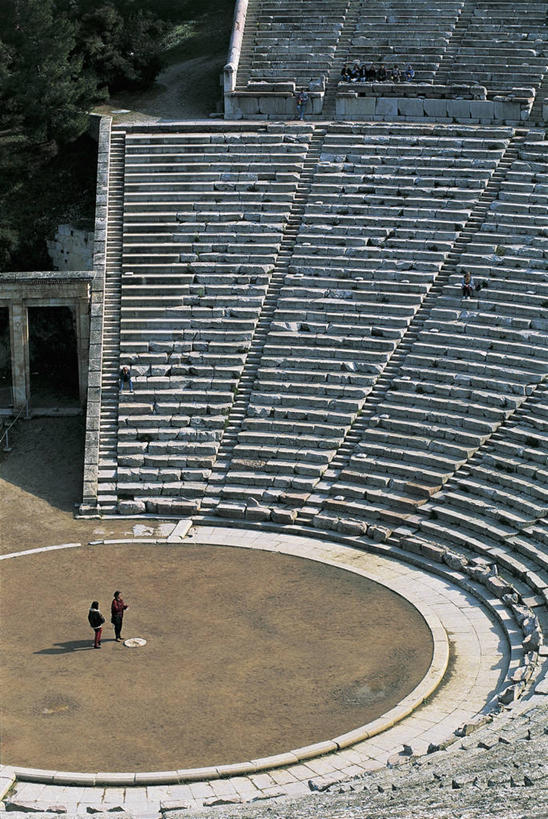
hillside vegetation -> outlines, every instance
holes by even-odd
[[[29,270],[49,267],[45,243],[60,222],[71,221],[91,230],[94,210],[96,155],[93,142],[84,135],[88,126],[88,111],[118,93],[140,93],[151,86],[163,66],[198,56],[205,57],[227,47],[234,0],[88,0],[3,0],[0,22],[0,270]]]

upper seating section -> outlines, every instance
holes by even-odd
[[[437,0],[433,3],[420,0],[413,2],[406,0],[360,0],[358,17],[346,56],[348,63],[357,60],[361,63],[382,63],[390,70],[396,63],[402,71],[410,63],[415,71],[415,82],[432,82],[441,59],[447,47],[464,4],[464,0]]]
[[[308,87],[311,80],[320,80],[325,78],[330,67],[343,25],[345,13],[349,4],[347,0],[256,0],[249,4],[246,26],[236,85],[239,89],[245,89],[248,83],[257,81],[280,82],[294,81],[298,87]]]
[[[349,427],[432,284],[454,242],[513,134],[510,129],[477,129],[473,135],[458,126],[333,126],[327,131],[289,267],[263,351],[246,416],[241,427],[222,497],[228,499],[248,496],[275,505],[288,492],[310,493],[323,475]]]
[[[548,372],[548,238],[545,219],[547,195],[545,167],[541,160],[547,144],[532,141],[523,145],[484,221],[457,266],[458,273],[450,277],[386,395],[354,451],[349,464],[331,488],[332,498],[324,505],[333,512],[344,506],[347,514],[384,521],[393,526],[399,516],[403,522],[462,467],[537,386]],[[486,284],[469,299],[462,299],[461,278],[463,271],[471,272],[477,285]]]
[[[289,128],[270,126],[255,131],[139,133],[127,133],[126,146],[120,358],[132,366],[135,393],[120,395],[119,416],[117,498],[136,499],[148,512],[180,511],[180,500],[202,496],[259,314],[313,129],[306,126]]]
[[[539,0],[475,0],[466,4],[457,30],[445,53],[436,80],[452,84],[475,83],[485,86],[489,91],[508,91],[519,88],[538,88],[547,69],[548,45],[548,32],[546,26],[548,3]]]

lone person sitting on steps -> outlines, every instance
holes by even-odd
[[[131,393],[133,393],[133,384],[131,376],[130,368],[127,366],[123,366],[120,371],[120,375],[119,379],[120,385],[120,392],[122,392],[125,386],[128,386]]]
[[[462,294],[463,298],[472,298],[475,286],[470,273],[466,272],[463,277],[462,282]]]

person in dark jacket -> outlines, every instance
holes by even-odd
[[[119,379],[120,391],[121,393],[127,386],[132,394],[133,392],[133,383],[129,366],[123,366],[120,371]]]
[[[123,620],[124,611],[128,608],[121,597],[121,592],[118,590],[114,592],[114,598],[111,605],[111,621],[114,627],[116,641],[118,642],[122,641],[121,633]]]
[[[344,82],[350,82],[351,80],[351,76],[352,76],[350,67],[346,64],[342,67],[341,74],[341,80]]]
[[[98,601],[93,601],[91,604],[88,615],[88,619],[90,626],[94,629],[95,635],[93,648],[97,649],[101,647],[102,626],[105,621],[105,619],[99,610],[99,605]]]

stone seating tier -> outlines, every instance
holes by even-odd
[[[438,71],[452,81],[476,81],[491,88],[510,89],[522,85],[538,87],[546,70],[546,5],[542,3],[521,2],[515,3],[500,3],[482,2],[478,0],[460,26],[459,37],[455,43],[450,42]]]
[[[329,70],[342,28],[348,4],[347,0],[318,1],[311,5],[303,0],[283,0],[268,3],[263,0],[258,0],[253,9],[252,23],[248,22],[245,30],[236,81],[236,88],[244,88],[250,79],[267,79],[277,81],[287,78],[300,86],[308,86],[311,78],[322,80]]]
[[[167,503],[202,495],[209,474],[264,297],[312,129],[300,126],[282,131],[217,134],[161,134],[149,142],[139,133],[128,134],[124,194],[124,231],[121,312],[121,356],[132,364],[135,394],[121,404],[118,453],[121,470],[117,476],[117,497],[150,505],[156,492]]]
[[[527,144],[502,185],[497,203],[462,255],[384,399],[371,418],[345,470],[331,487],[330,465],[350,428],[367,406],[367,398],[432,285],[513,134],[509,128],[468,130],[458,126],[330,126],[311,181],[300,226],[253,379],[247,409],[238,416],[235,444],[223,471],[215,462],[277,256],[285,219],[301,175],[311,128],[289,132],[289,143],[276,131],[247,151],[245,132],[235,141],[214,144],[195,132],[187,152],[184,135],[155,141],[150,153],[141,135],[129,135],[124,208],[124,265],[121,313],[121,354],[132,363],[136,394],[122,396],[118,441],[118,474],[113,477],[113,495],[149,511],[197,504],[203,496],[283,505],[286,491],[305,495],[329,485],[325,505],[333,515],[348,501],[350,518],[380,521],[389,528],[415,524],[422,507],[490,441],[495,431],[535,388],[545,372],[546,348],[542,343],[546,264],[539,221],[546,194],[533,179],[540,170],[541,145]],[[467,265],[487,272],[489,286],[470,301],[462,302],[459,272]],[[142,183],[158,196],[158,211],[134,197],[150,192],[132,188]],[[529,491],[522,511],[534,512],[543,499]],[[520,513],[499,486],[499,501],[507,503],[507,521]],[[539,234],[529,246],[517,239],[524,230]],[[459,509],[461,488],[451,486],[452,502]],[[181,189],[164,194],[173,177]],[[253,170],[242,169],[253,154]],[[275,203],[265,201],[275,187]],[[248,196],[244,208],[234,198]]]
[[[421,511],[430,519],[420,521],[419,527],[426,537],[440,535],[440,528],[457,528],[459,539],[470,538],[472,543],[479,541],[477,550],[503,546],[505,550],[513,538],[521,538],[521,530],[526,530],[521,543],[522,554],[531,561],[530,565],[537,574],[540,588],[548,586],[548,574],[538,570],[538,565],[547,555],[546,543],[534,546],[528,540],[527,528],[536,526],[537,519],[545,518],[548,513],[548,472],[544,455],[548,428],[545,410],[546,387],[540,387],[536,395],[526,404],[528,412],[527,418],[532,418],[538,423],[533,426],[529,420],[511,419],[491,441],[487,451],[477,456],[448,483],[442,492],[434,495]],[[512,559],[507,555],[506,561],[512,569]]]
[[[472,7],[459,0],[439,1],[434,9],[425,3],[414,4],[336,0],[330,7],[304,5],[302,0],[268,8],[258,0],[250,4],[236,80],[226,97],[226,109],[233,117],[290,118],[295,114],[294,91],[300,87],[311,87],[309,113],[321,114],[327,77],[332,84],[344,62],[357,61],[414,66],[416,82],[431,84],[431,90],[423,95],[413,89],[414,83],[402,83],[399,89],[372,86],[366,90],[366,98],[352,98],[353,91],[341,90],[336,109],[338,119],[444,118],[448,121],[518,123],[529,115],[535,92],[546,73],[545,3],[528,2],[508,3],[475,2]],[[455,92],[435,88],[459,84],[482,85],[488,90],[471,99],[470,106],[458,105]],[[385,97],[397,106],[383,102]]]
[[[311,401],[301,390],[301,384],[309,383],[312,372],[326,372],[332,384],[348,372],[369,375],[362,394],[348,408],[333,442],[333,449],[339,444],[346,430],[361,408],[374,379],[382,372],[397,339],[420,305],[447,253],[452,247],[451,241],[428,247],[418,241],[416,245],[402,242],[393,247],[380,241],[376,248],[331,224],[324,205],[332,199],[341,207],[361,186],[360,209],[353,218],[353,231],[361,229],[361,220],[381,202],[390,205],[402,205],[407,190],[415,190],[418,171],[417,164],[425,154],[440,152],[445,158],[440,175],[446,170],[447,162],[469,166],[477,158],[493,169],[506,144],[503,134],[493,130],[489,144],[469,142],[445,131],[446,145],[440,148],[439,141],[427,134],[423,138],[413,135],[387,138],[379,133],[362,135],[360,142],[344,128],[339,132],[335,126],[328,132],[314,177],[287,276],[278,300],[273,322],[264,347],[261,362],[252,391],[247,417],[242,421],[242,430],[246,430],[252,413],[260,416],[252,422],[254,430],[264,429],[265,439],[270,444],[272,418],[276,417],[278,396],[273,385],[289,375],[293,399],[297,408],[306,406]],[[380,180],[371,174],[387,155],[406,170],[407,178],[400,181],[401,193],[394,189],[392,197],[374,195]],[[285,310],[314,310],[322,319],[321,310],[330,309],[336,308],[344,334],[338,334],[322,320],[318,329],[308,322],[284,323]],[[243,486],[246,473],[250,496],[264,497],[266,488],[273,490],[275,485],[264,480],[255,489],[253,463],[247,472],[240,462],[246,460],[247,444],[241,431],[232,455],[238,462],[238,484]],[[298,465],[306,461],[308,442],[303,442],[294,428],[288,426],[281,458]],[[463,223],[486,180],[481,177],[472,189],[460,190],[458,178],[448,181],[446,176],[443,204],[451,193],[471,203],[459,215]],[[368,336],[360,317],[365,313],[372,316],[374,328],[390,327],[392,340],[390,346],[374,344],[380,336]],[[255,457],[271,465],[278,460],[270,445],[265,455],[260,438],[255,443]],[[324,213],[317,233],[311,234],[307,229],[311,208]],[[424,206],[431,208],[436,189],[425,184],[423,190]],[[423,200],[417,199],[408,203],[420,209]],[[384,304],[383,313],[379,316],[374,304]],[[261,386],[265,374],[268,379],[268,392]],[[414,277],[405,278],[407,269],[413,269]],[[432,214],[430,210],[424,220],[431,224]],[[233,489],[229,471],[227,491]],[[397,271],[397,265],[405,263],[405,270]],[[292,458],[288,458],[290,439]],[[449,189],[452,180],[456,189]]]
[[[360,0],[353,33],[344,59],[349,62],[356,60],[362,63],[372,62],[376,64],[380,61],[390,66],[397,64],[403,69],[409,62],[414,66],[417,81],[432,81],[440,61],[450,39],[463,5],[462,0],[437,1],[434,8],[425,3],[419,2],[412,5],[402,2],[384,2]]]
[[[412,82],[404,82],[396,83],[388,81],[384,82],[339,82],[337,88],[337,94],[343,95],[348,94],[356,94],[371,97],[405,97],[410,98],[419,97],[429,99],[460,99],[483,100],[487,99],[487,89],[482,85],[440,85],[425,82],[419,77]],[[399,59],[396,54],[395,63]]]
[[[411,449],[420,466],[416,483],[427,484],[436,473],[432,468],[431,452],[448,451],[444,439],[466,442],[456,428],[439,425],[444,416],[450,419],[455,398],[470,441],[474,429],[484,436],[486,427],[469,422],[469,416],[479,417],[494,431],[545,376],[547,355],[545,307],[547,291],[545,281],[546,261],[543,248],[532,239],[537,231],[536,204],[525,204],[527,197],[537,199],[535,185],[529,184],[522,156],[538,156],[544,146],[526,143],[512,167],[517,170],[501,186],[498,198],[491,207],[483,225],[463,255],[457,269],[477,271],[477,251],[485,247],[483,259],[489,286],[474,299],[462,301],[459,275],[451,276],[400,369],[400,378],[395,379],[374,418],[375,428],[366,430],[350,461],[348,474],[343,473],[331,488],[331,495],[353,498],[356,493],[352,481],[367,485],[373,480],[383,480],[377,461],[380,453],[376,438],[384,436],[383,461],[397,467],[406,457],[406,450]],[[514,210],[503,206],[518,177],[523,197],[523,226],[527,225],[528,241],[523,243],[523,234],[516,232]],[[455,449],[453,466],[438,478],[441,487],[464,462]],[[408,431],[407,439],[399,440],[393,436],[402,428]],[[368,499],[362,503],[362,515],[368,516]],[[421,446],[427,450],[420,459],[421,424],[424,432]],[[529,500],[531,512],[538,508],[537,501]],[[536,268],[539,276],[529,277],[530,268]],[[391,485],[384,489],[386,501],[390,497]],[[515,241],[514,252],[503,245]],[[430,471],[423,477],[424,463]],[[412,498],[416,490],[412,486],[409,493]],[[529,179],[535,173],[529,167]],[[496,233],[501,224],[504,233]],[[447,398],[453,403],[445,407]],[[413,433],[413,417],[417,419]]]

